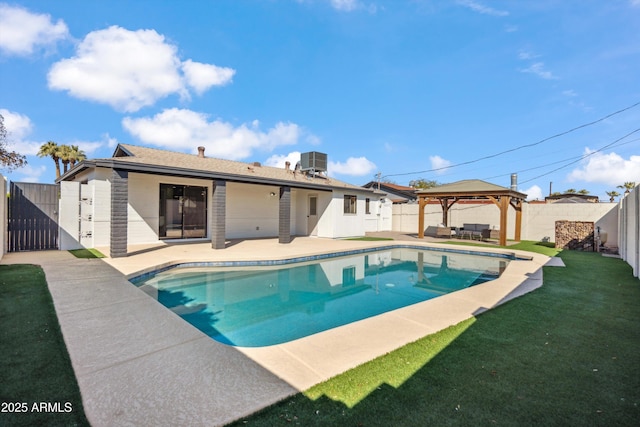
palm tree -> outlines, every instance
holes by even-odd
[[[59,158],[63,165],[63,174],[67,172],[68,170],[69,165],[71,161],[71,149],[72,148],[67,145],[62,145],[58,147],[58,151],[57,154]]]
[[[589,191],[585,189],[582,189],[578,191],[578,194],[584,195],[588,195],[589,193]]]
[[[625,189],[625,194],[628,194],[635,186],[636,185],[635,182],[626,182],[622,185],[617,186],[617,188]]]
[[[565,190],[565,194],[576,194],[576,189],[572,188]]]
[[[39,150],[40,151],[36,154],[40,157],[51,157],[55,163],[56,171],[56,179],[60,177],[60,167],[59,146],[53,141],[49,141],[42,145]]]
[[[620,195],[617,191],[613,190],[614,191],[607,191],[606,193],[609,197],[610,195],[610,202],[614,202],[616,197],[620,196]]]
[[[78,162],[85,160],[86,158],[84,151],[80,150],[78,146],[76,145],[71,145],[69,156],[70,166],[72,169],[75,165],[77,161]]]

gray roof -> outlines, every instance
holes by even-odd
[[[474,179],[476,180],[464,180],[416,191],[417,195],[434,196],[450,195],[453,196],[469,197],[489,195],[509,195],[520,198],[525,199],[527,195],[510,189],[510,188],[500,186],[485,181]]]
[[[373,191],[322,175],[308,175],[299,171],[295,172],[291,169],[262,166],[256,163],[248,163],[208,157],[203,158],[196,155],[126,144],[119,144],[112,158],[85,160],[62,176],[59,180],[68,180],[84,169],[96,167],[110,167],[128,170],[132,172],[149,173],[199,178],[222,179],[238,182],[257,183],[276,185],[286,185],[296,188],[308,188],[329,191],[333,189],[345,189],[369,192]]]

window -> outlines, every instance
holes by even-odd
[[[354,266],[350,266],[352,267],[347,267],[343,268],[343,275],[342,273],[343,279],[342,286],[351,286],[356,284],[356,267]]]
[[[370,200],[371,199],[367,198],[365,200],[365,213],[367,214],[371,214],[370,207]]]
[[[207,187],[190,186],[166,184],[160,184],[159,223],[159,238],[202,238],[206,237],[207,231]]]
[[[344,214],[356,214],[357,196],[353,195],[345,195],[344,198]]]

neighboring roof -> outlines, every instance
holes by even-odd
[[[469,198],[476,197],[502,195],[507,195],[521,199],[526,199],[527,195],[513,190],[480,180],[464,180],[453,183],[446,184],[426,189],[417,190],[416,193],[421,196],[438,197],[446,197],[444,196]]]
[[[119,144],[111,158],[87,160],[82,162],[62,176],[57,181],[71,180],[75,175],[84,170],[97,167],[117,168],[134,172],[181,176],[197,178],[222,179],[237,182],[279,185],[286,185],[296,188],[308,188],[328,191],[334,189],[343,189],[367,191],[367,189],[328,177],[320,175],[308,175],[299,171],[295,172],[291,169],[262,166],[257,163],[249,163],[206,157],[202,158],[195,154],[190,154],[126,144]]]
[[[381,191],[402,197],[404,199],[400,200],[397,199],[393,201],[416,200],[417,197],[415,192],[415,188],[411,187],[398,185],[396,184],[373,181],[371,181],[362,186],[365,188],[379,189]]]
[[[564,194],[553,195],[545,197],[545,201],[549,201],[555,203],[596,203],[600,201],[598,196],[573,193],[566,193]]]

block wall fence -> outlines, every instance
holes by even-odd
[[[595,222],[594,226],[608,232],[607,246],[618,247],[618,203],[608,203],[583,203],[577,204],[555,203],[551,204],[525,203],[522,209],[522,223],[521,238],[525,240],[546,241],[555,242],[555,222],[565,220]],[[464,223],[476,223],[489,224],[492,229],[499,229],[500,214],[498,207],[491,202],[469,203],[459,203],[453,205],[449,211],[449,226],[462,227]],[[418,233],[418,204],[399,204],[393,205],[392,230],[400,232]],[[425,226],[435,226],[442,222],[442,210],[439,204],[428,204],[425,208]],[[515,235],[515,210],[511,207],[508,214],[507,239],[513,239]]]

